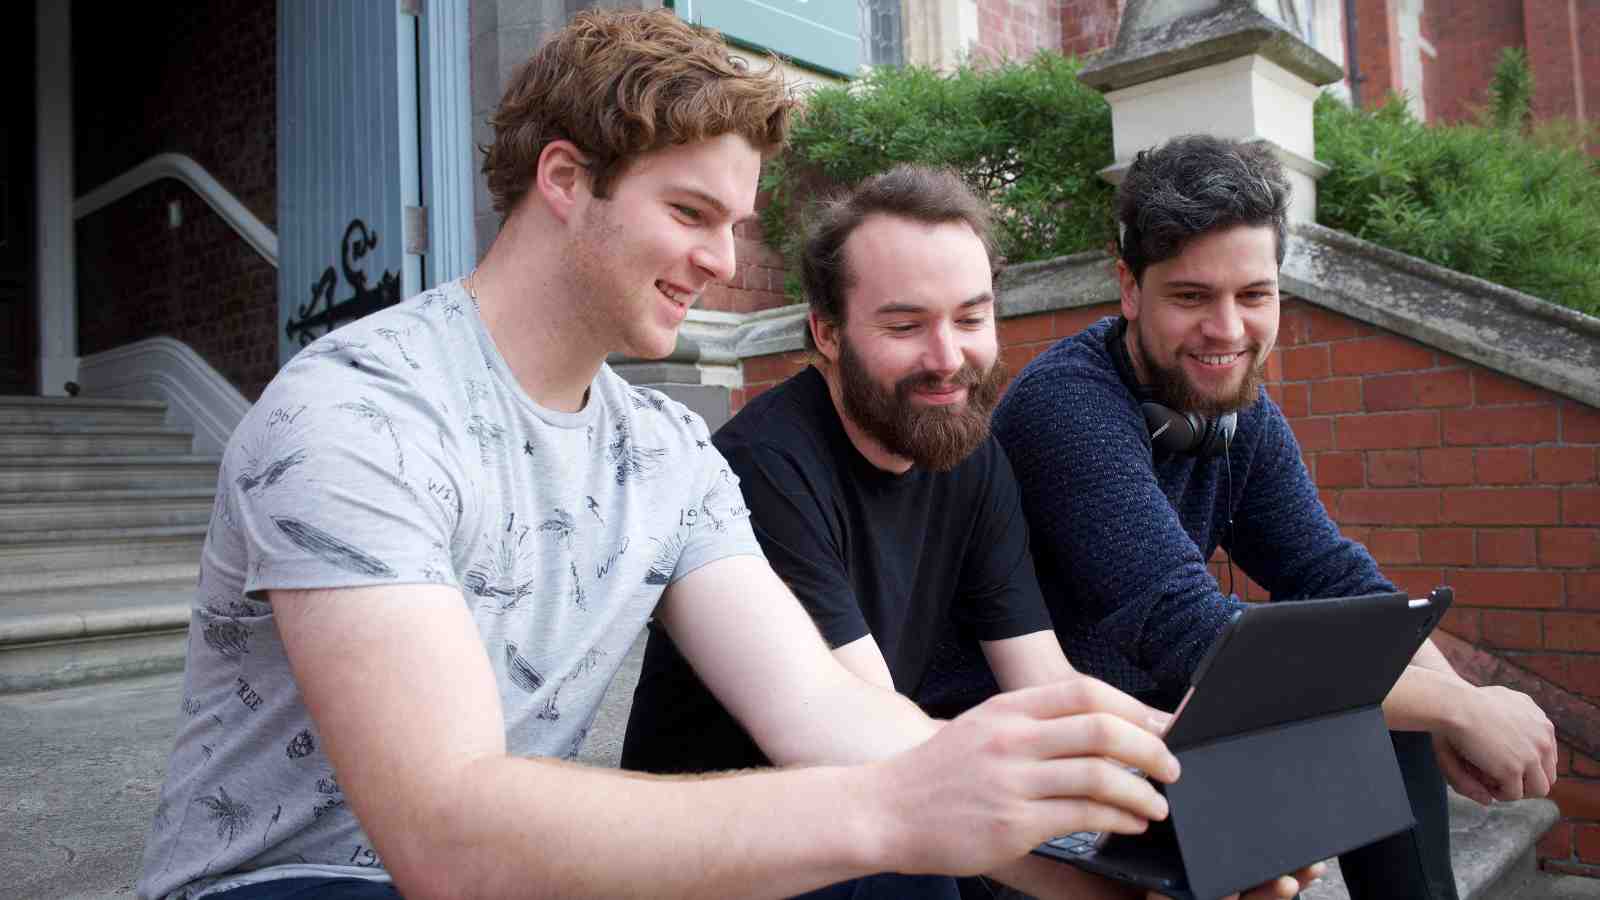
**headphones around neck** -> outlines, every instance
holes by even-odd
[[[1121,379],[1137,396],[1148,430],[1153,452],[1159,455],[1183,454],[1203,458],[1225,455],[1237,427],[1237,413],[1231,412],[1214,419],[1197,413],[1175,410],[1157,401],[1151,389],[1138,382],[1124,338],[1128,324],[1126,318],[1120,318],[1107,335],[1106,346]]]

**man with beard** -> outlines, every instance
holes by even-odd
[[[503,225],[477,271],[319,338],[279,373],[234,433],[224,457],[191,620],[182,720],[151,825],[140,897],[311,898],[781,896],[888,869],[961,873],[1031,867],[1026,852],[1053,834],[1091,826],[1129,833],[1166,814],[1163,798],[1117,763],[1176,778],[1178,765],[1148,728],[1149,710],[1104,685],[1050,685],[1001,697],[955,722],[937,724],[901,696],[863,682],[838,662],[762,556],[738,490],[698,417],[659,393],[631,387],[604,363],[610,353],[665,357],[703,289],[734,274],[735,225],[752,217],[762,156],[781,147],[793,102],[772,61],[754,70],[669,10],[581,11],[515,74],[494,116],[483,172]],[[654,778],[573,764],[612,676],[653,614],[774,758],[797,767],[730,778]]]
[[[935,643],[950,623],[975,636],[999,684],[1007,690],[1076,678],[1051,631],[1028,552],[1026,529],[1011,468],[989,432],[988,419],[1006,377],[998,363],[988,210],[952,172],[902,166],[865,181],[818,213],[803,250],[802,273],[810,306],[808,343],[816,364],[753,400],[713,437],[743,487],[755,533],[773,567],[800,599],[838,659],[866,681],[913,696],[923,682]],[[663,630],[652,629],[621,757],[624,768],[671,773],[746,768],[768,764],[755,743],[703,684]],[[955,879],[887,875],[823,889],[815,897],[956,897]],[[1295,879],[1285,878],[1261,891],[1266,896],[1293,894]]]
[[[1021,371],[995,414],[995,431],[1017,474],[1043,591],[1062,645],[1077,667],[1163,709],[1176,704],[1203,654],[1242,602],[1222,593],[1205,565],[1218,545],[1277,601],[1394,591],[1364,547],[1342,536],[1321,505],[1289,425],[1260,385],[1279,325],[1279,269],[1285,253],[1289,188],[1278,163],[1263,146],[1194,135],[1138,155],[1118,190],[1121,318],[1105,320],[1052,346]],[[1414,830],[1342,856],[1342,870],[1354,897],[1454,897],[1443,775],[1458,791],[1483,803],[1545,795],[1556,776],[1552,724],[1527,696],[1498,687],[1475,687],[1459,678],[1431,642],[1424,645],[1383,705],[1418,824]],[[969,671],[981,678],[975,654],[968,649]]]

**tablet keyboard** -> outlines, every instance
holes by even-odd
[[[1075,854],[1081,854],[1088,853],[1094,846],[1095,841],[1101,837],[1100,833],[1088,832],[1076,832],[1055,838],[1045,843],[1049,846]]]

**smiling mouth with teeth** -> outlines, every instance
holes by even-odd
[[[693,293],[683,292],[664,282],[659,281],[655,283],[659,292],[671,302],[677,305],[687,307],[692,301],[694,297]]]
[[[1232,363],[1244,355],[1243,351],[1226,354],[1214,355],[1193,354],[1192,356],[1204,364],[1216,366],[1227,365]]]

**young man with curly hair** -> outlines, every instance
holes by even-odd
[[[1169,781],[1179,774],[1141,703],[1088,679],[1009,694],[943,726],[840,664],[760,552],[738,486],[697,416],[659,393],[629,387],[604,362],[608,353],[663,357],[702,289],[734,274],[734,224],[752,216],[761,157],[782,142],[792,103],[774,72],[747,70],[718,39],[662,12],[581,13],[534,56],[504,95],[484,169],[504,225],[478,270],[315,341],[280,373],[233,435],[224,460],[191,623],[183,717],[147,845],[141,897],[374,897],[783,896],[877,872],[1044,871],[1046,894],[1085,884],[1066,869],[1023,858],[1041,840],[1076,829],[1136,831],[1165,814],[1164,800],[1127,764]],[[770,759],[800,768],[721,777],[657,778],[571,764],[611,676],[652,614]]]

